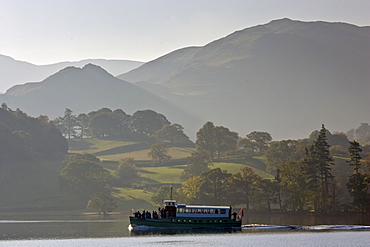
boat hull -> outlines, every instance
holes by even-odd
[[[199,218],[184,217],[157,219],[146,219],[134,217],[130,217],[130,223],[133,228],[141,226],[151,227],[166,228],[184,228],[193,229],[216,228],[230,228],[241,227],[241,221],[235,221],[228,218],[207,218],[209,217]]]

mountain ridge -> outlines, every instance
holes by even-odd
[[[66,67],[73,66],[78,67],[82,67],[87,64],[90,63],[96,64],[103,67],[113,75],[117,75],[135,68],[140,66],[145,63],[142,62],[126,60],[120,60],[114,59],[110,60],[106,59],[87,59],[78,61],[66,62],[61,62],[53,64],[41,65],[37,65],[27,62],[17,60],[9,56],[3,55],[0,54],[0,93],[6,91],[13,86],[17,85],[21,85],[28,82],[37,82],[41,81],[45,79],[49,76],[57,72]]]
[[[165,87],[172,95],[158,93],[173,100],[178,95],[183,95],[178,100],[185,104],[197,114],[242,133],[258,129],[274,132],[276,138],[284,138],[280,133],[288,133],[285,138],[295,138],[305,136],[301,132],[314,130],[324,122],[333,130],[344,130],[356,125],[361,121],[368,122],[370,100],[368,95],[370,72],[367,67],[370,62],[370,27],[360,27],[346,23],[312,22],[295,21],[288,19],[282,19],[237,31],[194,50],[192,54],[183,49],[177,50],[118,77],[148,88],[152,84]],[[165,66],[173,66],[172,74],[162,73],[162,61],[166,61]],[[345,119],[345,115],[352,116],[356,121]],[[303,121],[295,120],[296,116],[301,116]],[[358,109],[357,114],[351,109]],[[273,121],[277,126],[268,123]],[[303,111],[291,109],[295,107]],[[181,65],[176,61],[182,61]],[[286,124],[291,120],[292,124]]]

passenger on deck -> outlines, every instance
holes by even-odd
[[[138,210],[135,214],[134,212],[134,216],[138,218],[141,218],[141,214]]]
[[[232,220],[236,221],[236,218],[237,214],[238,213],[234,212],[232,214],[233,217]]]
[[[167,210],[163,208],[162,207],[160,214],[161,212],[161,218],[166,218],[167,212]]]
[[[153,219],[158,219],[158,216],[157,211],[153,211],[152,216],[153,214]]]

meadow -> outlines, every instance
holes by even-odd
[[[172,158],[172,160],[163,165],[158,165],[147,156],[150,149],[150,144],[139,142],[129,142],[117,140],[104,140],[92,138],[90,139],[79,139],[71,140],[69,153],[90,153],[95,155],[102,161],[102,165],[113,174],[118,165],[119,161],[124,158],[131,157],[135,159],[140,177],[139,181],[130,188],[124,188],[114,187],[112,195],[116,198],[119,206],[118,210],[125,211],[129,211],[134,208],[147,208],[152,206],[151,198],[158,188],[163,185],[172,185],[179,187],[184,180],[181,179],[181,175],[186,167],[187,158],[191,153],[195,151],[195,147],[171,146],[168,147],[168,153]],[[274,177],[265,171],[264,160],[248,157],[229,158],[214,161],[210,168],[219,168],[233,174],[239,172],[243,167],[248,166],[252,168],[254,172],[264,178],[272,179]]]

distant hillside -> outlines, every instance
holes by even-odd
[[[4,94],[0,96],[0,102],[5,102],[9,108],[14,109],[19,108],[31,116],[46,115],[51,119],[63,115],[66,108],[71,109],[76,114],[88,112],[105,107],[112,109],[123,109],[126,113],[131,114],[136,111],[150,109],[165,115],[170,122],[188,125],[197,121],[192,114],[185,111],[177,104],[163,98],[135,85],[116,78],[100,67],[92,64],[88,64],[82,68],[70,67],[64,69],[42,81],[37,83],[29,83],[12,87]]]
[[[202,119],[213,121],[218,125],[223,125],[243,135],[255,130],[270,131],[274,139],[303,138],[323,123],[331,130],[346,131],[359,123],[370,121],[370,68],[370,27],[360,27],[344,23],[304,22],[282,19],[267,24],[241,30],[201,47],[193,47],[181,49],[149,62],[138,68],[117,77],[132,82],[157,94],[180,103]]]
[[[19,61],[7,56],[0,55],[0,93],[2,93],[14,85],[23,84],[27,82],[38,82],[43,80],[49,76],[53,74],[66,67],[73,66],[82,67],[90,63],[95,64],[102,67],[110,73],[116,76],[120,74],[125,73],[133,69],[138,67],[144,63],[142,62],[123,60],[88,59],[80,61],[72,62],[63,62],[54,64],[46,65],[35,65],[30,63]]]

